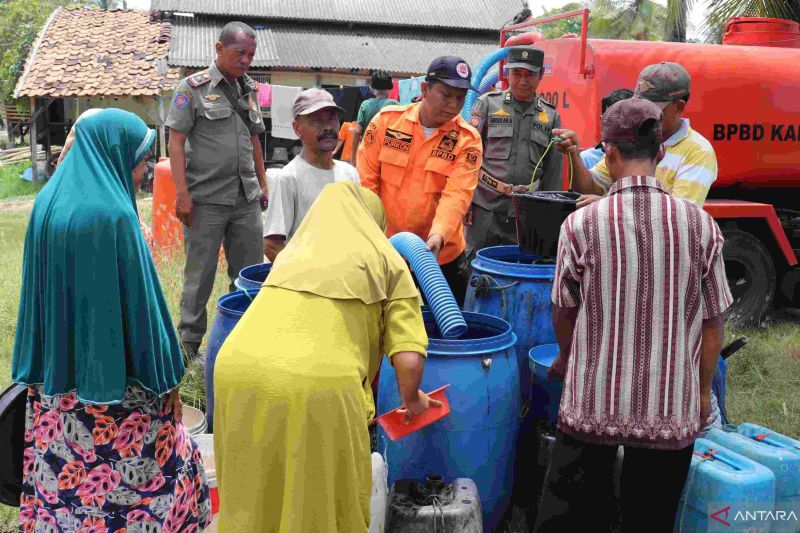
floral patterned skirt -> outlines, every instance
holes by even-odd
[[[211,520],[211,504],[200,452],[181,422],[176,422],[171,412],[165,412],[165,398],[159,398],[134,385],[128,385],[123,403],[110,405],[88,405],[77,400],[75,392],[53,396],[42,396],[40,387],[29,387],[27,396],[23,488],[21,498],[19,531],[26,533],[188,533],[201,531]]]

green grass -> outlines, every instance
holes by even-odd
[[[22,196],[34,196],[43,185],[41,181],[33,183],[19,178],[23,171],[31,165],[29,163],[21,163],[5,166],[0,166],[0,199]]]
[[[733,423],[756,422],[788,436],[800,437],[800,322],[796,316],[778,313],[766,327],[750,330],[737,330],[726,327],[726,343],[741,335],[749,336],[749,344],[729,359],[727,403],[729,417]],[[13,201],[0,202],[0,293],[4,296],[0,301],[0,387],[5,387],[10,381],[10,367],[19,298],[23,244],[31,202]],[[172,255],[156,253],[154,258],[163,290],[172,315],[177,325],[179,300],[182,284],[183,255],[179,253]],[[194,364],[187,373],[180,387],[185,404],[203,409],[205,401],[204,378],[202,368]],[[215,316],[215,299],[228,291],[224,264],[220,264],[208,308],[209,318]],[[17,518],[17,509],[0,506],[0,532],[14,531]],[[149,222],[152,209],[152,198],[141,194],[139,201],[139,211],[142,219]],[[518,512],[504,531],[518,533],[523,519]]]
[[[752,422],[760,424],[773,430],[796,438],[800,437],[800,323],[796,316],[786,314],[778,317],[767,327],[749,330],[736,330],[728,327],[726,340],[730,341],[734,336],[747,335],[749,343],[729,359],[727,403],[728,416],[732,423]]]

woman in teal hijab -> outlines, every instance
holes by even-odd
[[[134,193],[145,172],[144,162],[156,135],[133,113],[108,108],[82,120],[75,127],[75,139],[71,150],[36,199],[26,235],[21,297],[12,367],[12,380],[29,386],[20,521],[21,531],[62,531],[88,527],[150,531],[198,531],[210,521],[210,502],[200,455],[180,420],[180,402],[177,388],[185,370],[180,349],[149,251],[139,226]]]

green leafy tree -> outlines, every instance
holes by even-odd
[[[587,7],[591,9],[588,37],[599,38],[649,40],[659,40],[664,38],[667,26],[667,8],[650,0],[595,0],[591,2],[573,2],[562,7],[546,11],[541,15],[533,15],[538,18],[581,9]],[[539,29],[547,39],[553,39],[568,33],[581,34],[581,19],[576,17],[543,25]]]
[[[660,40],[664,39],[667,27],[667,8],[650,0],[635,0],[631,1],[613,0],[595,0],[591,5],[592,12],[589,25],[589,36],[596,38],[629,39],[634,40]]]
[[[26,59],[37,36],[43,25],[54,9],[68,2],[61,0],[0,0],[0,98],[5,102],[10,102],[13,97],[14,88],[24,68]]]
[[[547,39],[554,39],[570,33],[580,34],[581,30],[581,22],[580,18],[571,18],[569,19],[561,20],[541,26],[539,30]],[[584,5],[582,3],[574,2],[565,5],[559,8],[548,10],[541,15],[533,14],[537,18],[551,16],[576,10],[583,9]]]

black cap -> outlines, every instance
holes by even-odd
[[[433,60],[428,69],[425,81],[437,80],[455,88],[469,89],[477,91],[471,84],[472,71],[468,63],[461,58],[454,56],[442,56]]]
[[[391,90],[393,87],[393,82],[391,74],[385,71],[381,70],[377,70],[372,73],[370,87],[376,90]]]
[[[537,73],[542,70],[544,59],[544,52],[532,46],[515,46],[509,48],[509,55],[506,61],[506,67],[510,69],[517,68],[523,68]]]

